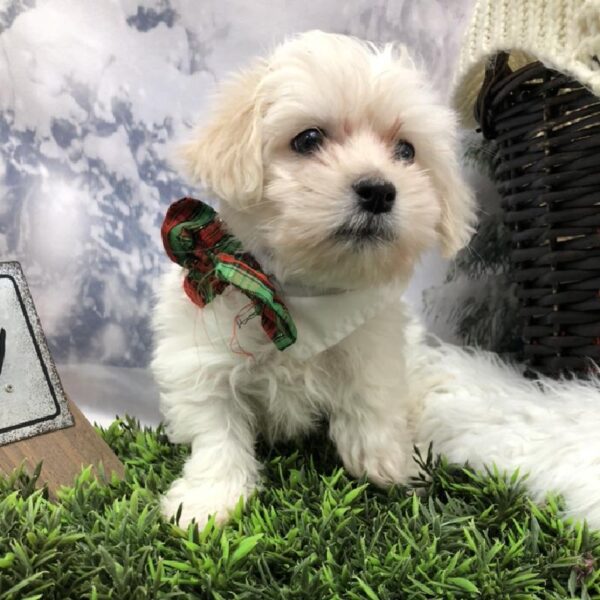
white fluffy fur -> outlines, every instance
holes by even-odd
[[[163,391],[161,399],[168,435],[173,442],[192,443],[192,458],[185,464],[184,472],[165,497],[163,508],[168,515],[174,514],[183,501],[182,521],[187,522],[193,517],[202,522],[212,513],[223,519],[241,496],[247,497],[259,484],[260,467],[254,457],[254,439],[259,430],[270,439],[290,439],[309,432],[323,415],[329,415],[331,435],[349,472],[357,476],[366,472],[373,482],[383,485],[406,480],[410,474],[413,437],[408,421],[412,412],[411,397],[402,381],[402,337],[407,317],[401,304],[394,310],[370,321],[334,347],[309,360],[294,360],[276,349],[258,326],[247,331],[254,339],[244,339],[243,348],[252,348],[253,359],[233,353],[230,346],[232,320],[247,301],[235,293],[220,297],[200,312],[183,293],[180,272],[175,269],[165,277],[155,320],[159,341],[153,366]]]
[[[183,503],[182,522],[204,522],[211,513],[223,521],[240,497],[248,497],[260,484],[260,466],[254,455],[254,439],[260,430],[270,439],[291,438],[307,433],[324,414],[330,420],[330,434],[348,471],[382,485],[406,481],[411,473],[412,443],[433,440],[437,451],[445,452],[449,458],[531,471],[530,484],[537,495],[552,488],[567,494],[572,510],[600,521],[600,498],[595,498],[591,475],[598,474],[597,451],[585,457],[580,439],[599,445],[591,435],[600,417],[592,408],[598,389],[580,384],[574,401],[566,384],[555,384],[545,393],[487,355],[467,352],[447,346],[432,348],[423,342],[421,329],[400,300],[329,349],[305,361],[276,350],[254,319],[246,329],[242,347],[251,354],[232,351],[233,322],[248,300],[231,290],[200,311],[182,290],[182,273],[174,268],[162,281],[155,316],[156,346],[153,370],[161,388],[161,405],[171,440],[192,445],[192,456],[162,502],[165,515],[173,515]],[[434,98],[423,78],[402,49],[387,47],[381,50],[347,37],[311,31],[281,45],[273,54],[221,88],[212,117],[185,148],[184,156],[192,174],[220,199],[220,211],[228,227],[283,285],[352,289],[407,281],[421,252],[438,241],[448,256],[467,242],[473,224],[473,201],[458,169],[454,116]],[[397,201],[388,217],[393,239],[365,243],[350,239],[338,240],[333,233],[351,216],[356,204],[351,184],[362,176],[382,176],[397,187]],[[328,132],[324,146],[312,156],[300,156],[291,151],[290,140],[302,130],[316,126]],[[417,152],[413,165],[393,159],[393,148],[398,139],[410,140]],[[575,428],[567,427],[589,409],[593,413]]]
[[[415,343],[422,350],[411,354],[411,382],[415,380],[420,408],[417,438],[424,446],[433,440],[435,451],[458,463],[468,462],[476,468],[495,465],[509,474],[517,470],[526,477],[527,486],[534,499],[542,501],[549,492],[562,494],[565,500],[567,516],[586,519],[593,528],[600,528],[600,384],[598,378],[588,382],[576,381],[530,380],[523,378],[522,369],[503,364],[494,353],[461,349],[448,343],[431,348],[420,343],[417,338]]]

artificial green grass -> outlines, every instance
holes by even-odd
[[[120,600],[153,598],[348,599],[399,599],[452,598],[527,599],[600,598],[600,570],[595,569],[600,553],[600,535],[580,524],[568,525],[559,518],[560,500],[550,498],[543,507],[534,506],[527,497],[525,484],[515,476],[505,476],[493,471],[482,474],[429,457],[421,460],[423,478],[416,492],[399,486],[385,492],[345,475],[324,435],[316,436],[298,445],[258,450],[266,464],[264,489],[244,506],[239,505],[231,522],[222,529],[211,523],[200,533],[193,525],[185,531],[161,518],[157,500],[181,467],[188,449],[170,445],[163,432],[139,428],[133,420],[120,420],[101,433],[127,466],[126,480],[102,486],[85,470],[73,488],[64,488],[57,503],[48,501],[43,491],[34,491],[34,482],[21,472],[0,481],[0,599],[114,599]]]

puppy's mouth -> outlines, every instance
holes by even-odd
[[[370,244],[381,244],[395,241],[396,236],[388,215],[355,215],[339,227],[334,234],[334,238],[338,241],[342,241],[355,243],[359,245]]]

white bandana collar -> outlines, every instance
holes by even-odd
[[[391,304],[399,302],[407,284],[400,282],[354,290],[347,290],[336,288],[320,288],[290,283],[278,284],[276,276],[270,273],[271,259],[269,251],[253,249],[254,256],[258,259],[263,269],[279,288],[283,300],[292,317],[297,329],[297,338],[294,344],[284,350],[284,354],[300,360],[306,360],[336,345]]]
[[[291,286],[283,286],[283,299],[295,323],[298,334],[297,341],[283,352],[297,359],[308,359],[336,345],[391,304],[399,302],[405,286],[397,284],[374,287],[357,290],[313,290],[313,295],[308,295],[309,288],[298,288]]]

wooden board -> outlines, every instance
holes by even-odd
[[[71,485],[75,477],[84,467],[102,462],[106,476],[110,479],[111,473],[115,473],[121,479],[124,475],[124,466],[73,402],[68,401],[68,405],[74,420],[73,426],[12,443],[0,447],[0,470],[6,474],[11,472],[25,461],[27,470],[31,472],[40,461],[44,462],[38,483],[47,483],[51,497],[55,496],[56,490],[62,485]],[[93,472],[98,475],[96,468]]]

